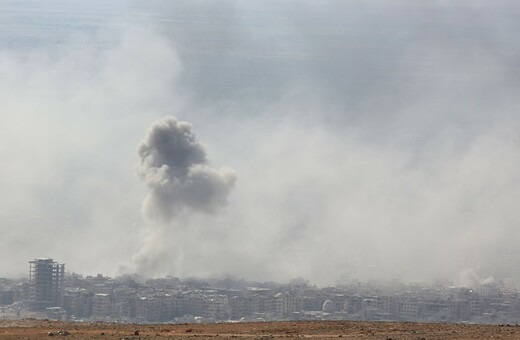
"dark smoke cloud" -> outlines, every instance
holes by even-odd
[[[228,197],[236,180],[235,172],[231,169],[226,167],[217,169],[210,166],[204,145],[197,138],[193,132],[191,124],[187,122],[180,122],[172,117],[166,117],[153,123],[148,130],[145,139],[140,143],[138,151],[140,159],[138,166],[138,174],[151,190],[143,205],[144,216],[162,222],[170,221],[181,209],[187,208],[211,214],[226,205]]]

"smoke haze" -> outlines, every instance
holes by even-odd
[[[397,278],[404,280],[452,279],[469,286],[490,277],[519,279],[520,217],[516,204],[520,198],[519,75],[518,5],[508,1],[440,1],[430,4],[411,1],[304,1],[297,7],[286,1],[115,1],[105,7],[101,2],[62,1],[2,3],[0,7],[0,153],[3,162],[0,180],[0,257],[0,276],[26,276],[27,260],[45,255],[66,263],[69,270],[89,274],[104,273],[112,275],[137,271],[147,275],[214,276],[233,275],[249,279],[285,281],[299,276],[324,285],[347,279]]]

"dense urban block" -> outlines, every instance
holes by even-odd
[[[37,259],[30,262],[29,277],[20,280],[0,279],[0,318],[12,319],[31,317],[77,321],[106,321],[152,323],[163,323],[294,320],[345,320],[390,321],[455,322],[520,324],[520,293],[510,288],[503,282],[490,282],[471,288],[454,286],[448,282],[439,282],[431,284],[406,284],[398,282],[351,282],[331,287],[320,288],[300,279],[287,284],[249,282],[238,279],[181,279],[174,277],[155,279],[145,279],[137,275],[112,278],[103,275],[87,276],[64,272],[64,265],[49,259]]]

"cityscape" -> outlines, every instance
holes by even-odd
[[[520,1],[458,1],[222,0],[41,0],[0,1],[0,156],[3,161],[0,189],[0,339],[38,339],[68,335],[75,339],[229,338],[270,339],[281,337],[407,340],[520,338],[520,214],[516,204],[520,194]]]
[[[59,263],[50,258],[40,258],[29,261],[29,272],[27,277],[22,279],[0,279],[0,319],[40,318],[69,321],[101,321],[131,323],[197,323],[298,320],[410,321],[419,322],[504,324],[520,324],[520,292],[508,288],[506,283],[499,281],[484,282],[473,288],[455,286],[448,282],[425,284],[392,282],[350,282],[330,287],[318,287],[300,278],[285,284],[270,282],[250,282],[240,279],[181,279],[171,276],[163,278],[145,279],[137,275],[129,275],[113,278],[99,274],[95,276],[85,276],[65,271],[65,264]]]

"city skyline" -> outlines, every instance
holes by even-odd
[[[2,319],[44,318],[54,320],[81,322],[98,321],[132,323],[192,323],[280,321],[284,320],[303,321],[331,320],[465,323],[488,324],[518,324],[520,320],[520,290],[509,282],[489,280],[482,282],[467,280],[468,286],[453,285],[448,282],[419,283],[409,284],[396,281],[382,282],[344,282],[331,287],[318,287],[300,278],[289,283],[261,282],[251,282],[236,278],[216,279],[182,279],[170,276],[163,278],[149,279],[136,275],[129,275],[113,278],[99,274],[94,276],[85,276],[75,273],[64,273],[64,265],[48,258],[31,259],[28,279],[18,280],[0,279],[0,311]]]

